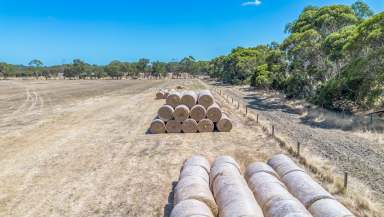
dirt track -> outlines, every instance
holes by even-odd
[[[167,216],[171,208],[172,185],[177,179],[181,163],[193,154],[201,154],[211,158],[224,154],[233,155],[242,165],[258,160],[263,160],[280,151],[275,142],[263,134],[259,128],[249,125],[233,110],[227,107],[225,109],[235,121],[235,129],[230,133],[158,135],[146,134],[147,129],[158,108],[164,101],[154,100],[154,89],[161,87],[174,87],[180,84],[190,88],[199,88],[200,83],[179,81],[0,81],[0,216],[34,217],[41,216]]]
[[[276,133],[292,144],[299,142],[305,147],[331,161],[336,165],[339,172],[347,172],[367,185],[371,188],[381,201],[384,201],[384,143],[383,136],[378,134],[347,131],[330,126],[326,123],[320,120],[325,118],[320,114],[314,117],[313,114],[309,115],[306,113],[301,114],[300,109],[293,108],[282,98],[269,93],[258,91],[252,91],[237,87],[223,87],[224,92],[239,101],[245,102],[259,114],[261,120],[265,120],[270,124],[274,124],[276,129]],[[346,120],[344,119],[332,116],[330,119],[335,122],[342,122]]]

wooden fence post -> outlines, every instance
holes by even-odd
[[[272,136],[276,135],[275,134],[275,127],[276,126],[272,125]]]
[[[297,156],[300,156],[300,146],[301,146],[300,142],[297,142]]]
[[[348,185],[348,174],[346,171],[344,174],[344,189],[347,189]]]
[[[248,107],[249,106],[245,105],[245,110],[247,116],[248,113]]]
[[[257,114],[256,123],[259,123],[259,114]]]

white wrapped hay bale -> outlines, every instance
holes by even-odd
[[[204,157],[200,156],[192,156],[191,158],[185,161],[181,170],[178,183],[175,189],[174,198],[174,203],[177,204],[182,201],[190,199],[194,199],[203,202],[211,209],[212,213],[216,216],[218,212],[217,206],[211,191],[209,187],[209,168],[210,164]]]
[[[262,211],[255,199],[251,191],[248,187],[246,182],[239,171],[238,164],[231,157],[225,156],[215,160],[211,169],[211,174],[210,174],[213,192],[219,209],[219,216],[222,217],[243,216],[262,217],[263,215]]]
[[[201,133],[209,132],[213,132],[214,130],[214,124],[211,120],[207,119],[203,119],[198,122],[198,131]]]
[[[198,104],[199,104],[205,107],[206,108],[207,108],[213,104],[214,104],[214,99],[212,93],[208,90],[203,90],[201,91],[200,92],[198,98]]]
[[[222,114],[222,116],[220,120],[216,123],[216,127],[219,132],[230,132],[232,130],[233,126],[232,121],[226,114]]]
[[[199,166],[184,166],[181,171],[180,174],[179,179],[181,179],[189,177],[198,177],[203,179],[208,185],[209,183],[209,175],[205,169],[203,167]]]
[[[323,199],[315,202],[311,205],[308,209],[314,217],[354,217],[354,215],[340,203],[338,201],[331,199]]]
[[[304,170],[298,166],[287,156],[283,154],[279,154],[274,156],[268,161],[268,163],[281,177],[282,178],[286,175],[291,172],[298,171],[304,172]]]
[[[183,93],[181,99],[181,104],[188,106],[190,109],[197,104],[197,100],[198,98],[197,94],[193,91],[187,91]]]
[[[166,123],[166,127],[167,133],[181,133],[182,127],[181,128],[181,123],[175,120],[170,120]]]
[[[265,205],[265,212],[268,213],[266,216],[267,217],[313,217],[298,200],[294,198],[290,199],[276,198],[274,198]]]
[[[150,127],[150,132],[153,134],[162,134],[166,132],[165,122],[160,119],[156,119],[152,121]]]
[[[182,168],[189,166],[199,166],[203,168],[207,171],[208,175],[210,172],[210,170],[211,166],[209,162],[205,157],[198,155],[194,155],[188,159],[183,163],[183,167]]]
[[[193,106],[190,112],[190,117],[198,122],[201,120],[206,118],[206,108],[205,110],[204,106],[200,105],[196,105],[194,106]]]
[[[172,211],[170,217],[214,217],[214,215],[206,204],[200,201],[191,199],[193,200],[186,200],[182,201],[175,206]]]
[[[218,209],[215,201],[209,187],[207,182],[202,178],[198,176],[187,176],[189,177],[182,178],[178,183],[175,189],[174,198],[174,203],[175,205],[185,200],[192,199],[198,200],[206,204],[211,210],[214,215],[218,214]]]
[[[166,99],[166,104],[172,106],[174,108],[179,105],[181,104],[181,94],[178,92],[173,92],[169,93],[169,94]]]
[[[267,173],[271,175],[277,177],[275,178],[279,178],[278,174],[273,170],[273,168],[266,164],[262,162],[255,162],[251,164],[247,167],[247,168],[245,172],[244,176],[246,179],[247,180],[253,175],[257,173],[261,173],[262,172]]]
[[[160,107],[158,111],[158,115],[160,119],[164,121],[168,121],[172,119],[173,117],[174,110],[172,106],[168,105],[164,105]]]
[[[295,198],[290,194],[282,182],[279,180],[271,167],[264,163],[255,163],[247,168],[248,173],[247,180],[250,187],[257,201],[262,208],[266,217],[283,217],[288,216],[307,217],[311,217],[311,216],[302,204]]]
[[[236,177],[222,176],[216,180],[215,186],[221,185],[221,190],[215,193],[215,197],[219,208],[219,216],[222,217],[245,216],[260,217],[264,216],[262,211],[245,182],[241,178],[243,177]]]
[[[174,119],[179,122],[182,122],[189,118],[189,114],[190,114],[189,108],[185,105],[178,105],[175,109],[173,115]]]
[[[215,123],[219,121],[222,117],[222,111],[220,107],[215,103],[214,104],[208,107],[207,110],[207,118],[211,120],[211,121]]]
[[[198,131],[198,123],[193,119],[186,119],[182,124],[182,131],[185,133],[197,133]]]
[[[332,195],[323,188],[301,169],[289,158],[283,155],[279,155],[273,157],[268,163],[279,175],[284,183],[288,188],[289,192],[295,196],[307,208],[311,205],[318,200],[323,199],[334,199]]]

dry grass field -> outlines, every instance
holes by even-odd
[[[51,216],[167,216],[172,208],[172,189],[178,178],[180,168],[184,160],[194,154],[204,155],[210,159],[220,155],[230,155],[236,158],[243,167],[253,161],[263,161],[275,154],[282,151],[274,139],[264,133],[261,128],[252,123],[236,110],[223,102],[223,98],[216,96],[236,125],[231,133],[184,134],[173,134],[151,135],[146,133],[151,121],[156,115],[157,110],[164,100],[155,100],[155,90],[162,87],[174,88],[179,85],[192,89],[204,88],[201,82],[194,80],[128,81],[0,81],[0,216],[30,217]]]

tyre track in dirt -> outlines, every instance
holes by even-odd
[[[256,94],[248,94],[231,87],[225,87],[225,93],[238,101],[244,102],[253,110],[249,111],[259,113],[261,119],[275,125],[275,130],[278,135],[284,137],[290,144],[294,145],[299,141],[304,147],[308,147],[311,150],[334,163],[340,173],[347,172],[370,187],[371,189],[381,201],[384,201],[384,149],[378,148],[377,141],[364,138],[351,132],[335,129],[329,129],[316,127],[303,123],[301,115],[294,112],[287,106],[278,102],[269,101],[265,98]]]

